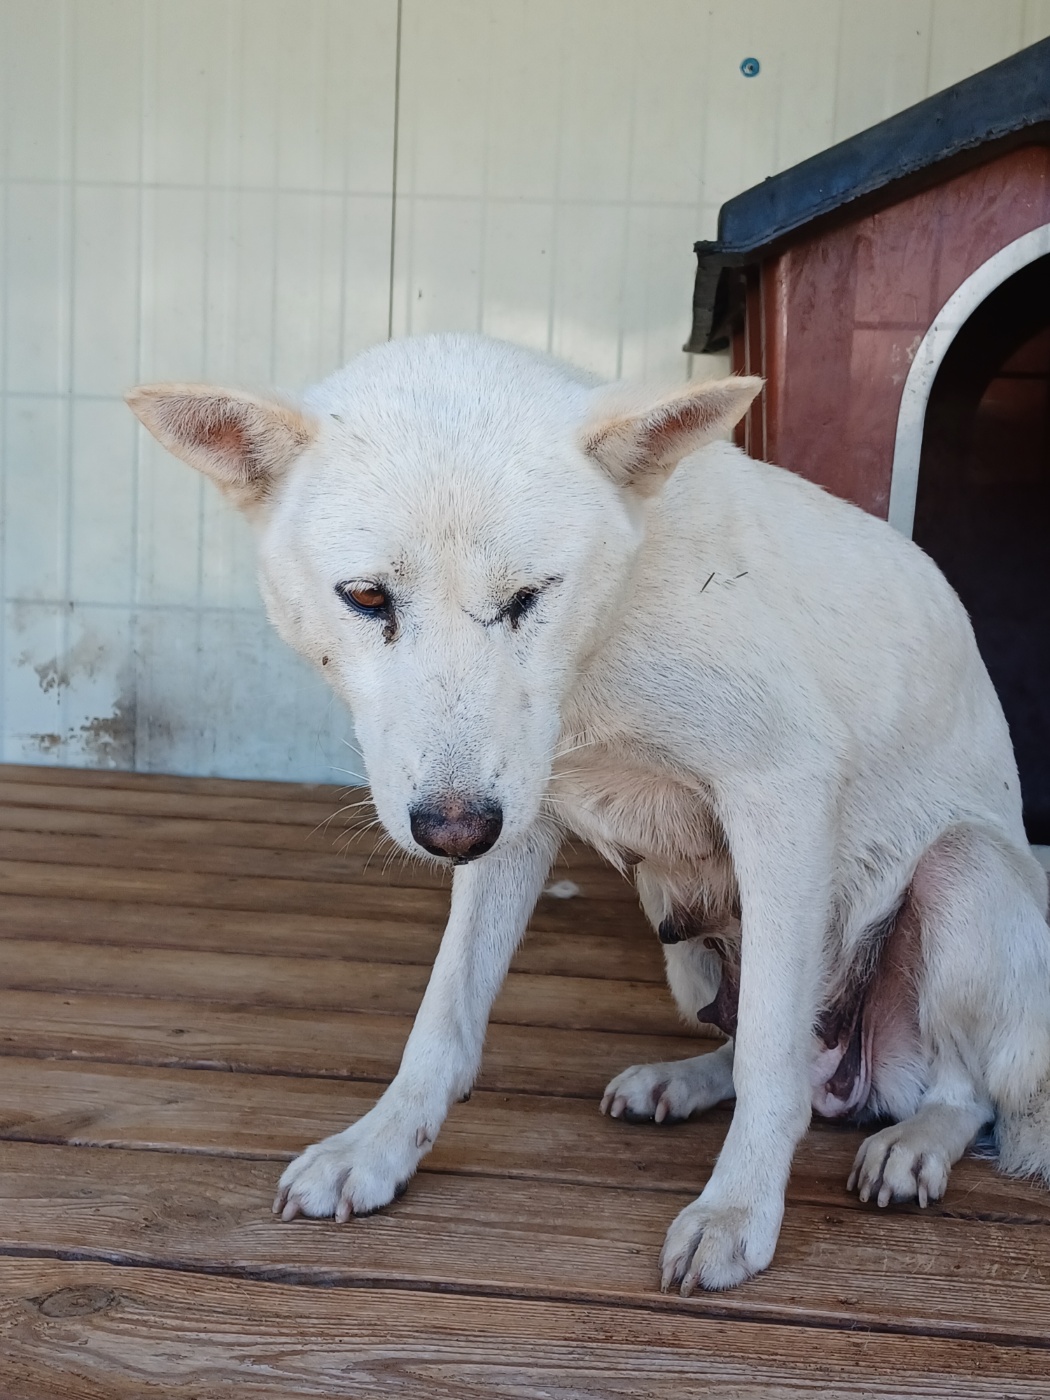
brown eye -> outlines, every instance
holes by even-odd
[[[361,612],[376,614],[387,611],[390,603],[389,595],[382,589],[372,584],[352,582],[344,582],[336,585],[336,592],[348,605]]]

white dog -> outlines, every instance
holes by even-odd
[[[895,1120],[862,1145],[849,1182],[865,1201],[935,1200],[981,1126],[996,1121],[1004,1170],[1050,1174],[1050,958],[1046,879],[1025,842],[1017,771],[1005,722],[961,604],[929,558],[883,523],[721,440],[761,388],[754,378],[692,384],[662,398],[596,385],[553,361],[478,336],[415,338],[371,349],[294,404],[205,386],[160,385],[134,390],[129,404],[163,445],[215,480],[258,526],[262,593],[281,636],[319,667],[352,708],[378,814],[400,845],[456,865],[449,922],[398,1073],[375,1107],[351,1128],[307,1149],[282,1175],[275,1211],[344,1220],[391,1203],[477,1076],[488,1014],[566,830],[582,836],[618,866],[634,866],[642,904],[665,944],[669,984],[685,1017],[716,1023],[733,1039],[710,1056],[628,1069],[609,1085],[602,1107],[615,1117],[681,1118],[736,1095],[727,1140],[702,1195],[671,1223],[662,1256],[662,1286],[729,1288],[772,1261],[793,1154],[812,1114]]]

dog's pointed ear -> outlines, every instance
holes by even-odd
[[[301,454],[315,436],[316,426],[304,413],[292,406],[246,393],[203,385],[159,384],[137,387],[126,394],[125,401],[148,430],[167,450],[214,480],[239,507],[247,508],[260,503],[286,468]]]
[[[581,447],[618,485],[628,486],[643,496],[654,494],[680,461],[705,443],[727,433],[738,422],[765,383],[758,377],[732,377],[688,385],[672,394],[640,406],[613,406],[599,398],[596,413],[585,426]]]

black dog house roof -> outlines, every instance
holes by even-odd
[[[720,207],[717,240],[696,242],[698,265],[694,294],[693,328],[686,350],[703,351],[723,349],[729,341],[725,321],[728,300],[723,269],[755,262],[814,221],[844,216],[859,216],[989,157],[988,143],[995,143],[997,149],[1050,139],[1050,37],[743,192]]]

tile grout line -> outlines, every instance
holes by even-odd
[[[390,198],[391,204],[388,284],[387,339],[393,339],[395,281],[397,216],[401,95],[401,76],[403,0],[397,0],[396,19],[392,143],[392,161]]]

